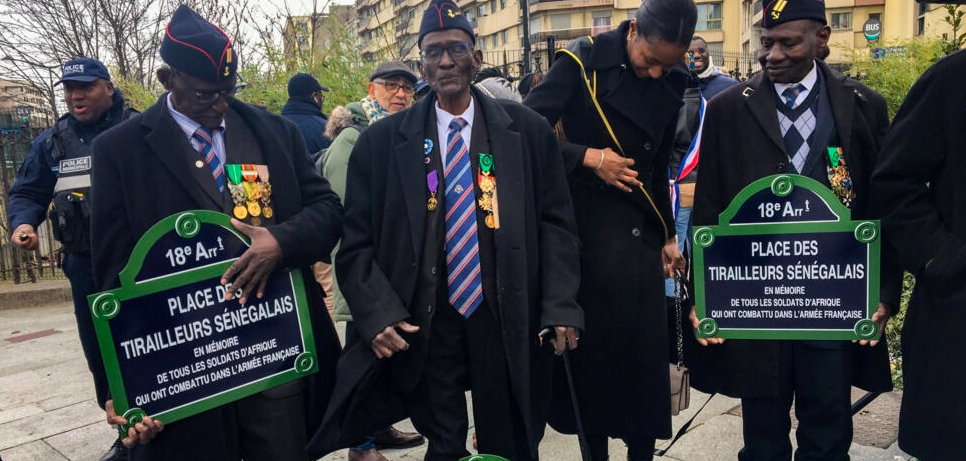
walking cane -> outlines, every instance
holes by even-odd
[[[562,356],[570,395],[573,409],[582,461],[591,461],[590,451],[583,425],[577,397],[575,387],[569,354],[569,348],[565,346]],[[540,344],[542,344],[545,337],[552,337],[553,331],[551,328],[546,328],[539,333]]]

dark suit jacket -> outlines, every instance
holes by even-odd
[[[964,308],[966,301],[966,157],[966,90],[961,77],[966,69],[966,52],[959,51],[942,59],[929,69],[911,89],[897,114],[882,151],[882,159],[872,178],[873,192],[879,201],[883,224],[883,236],[893,243],[905,269],[917,275],[915,290],[906,313],[902,339],[904,390],[899,427],[899,442],[902,449],[921,459],[960,459],[966,451],[966,400],[963,396],[966,369],[950,356],[966,349]]]
[[[96,287],[101,290],[115,289],[119,285],[118,277],[138,239],[155,223],[177,212],[195,209],[207,209],[225,212],[224,200],[208,170],[199,175],[185,153],[196,155],[186,137],[168,112],[165,94],[141,115],[128,120],[98,137],[93,144],[93,161],[96,166],[92,179],[92,254]],[[226,150],[243,155],[247,148],[243,140],[255,138],[271,174],[276,224],[268,227],[282,249],[281,267],[303,269],[304,280],[314,280],[309,265],[326,257],[340,237],[341,209],[339,200],[309,160],[302,137],[293,124],[264,110],[235,100],[231,102],[227,119]],[[313,312],[312,319],[320,371],[309,380],[307,396],[311,407],[308,414],[310,434],[319,423],[331,390],[335,364],[340,348],[339,341],[316,284],[306,283],[308,300]],[[194,424],[196,417],[180,421],[175,424]],[[245,130],[247,136],[232,135],[232,130]],[[199,423],[198,431],[205,432],[211,429]]]
[[[347,178],[345,235],[337,259],[336,274],[362,338],[354,363],[341,362],[336,393],[346,398],[340,402],[333,400],[332,409],[341,406],[342,415],[331,411],[310,448],[313,453],[326,453],[354,441],[352,435],[366,435],[358,430],[359,424],[377,426],[405,416],[382,413],[386,421],[359,421],[344,413],[350,399],[363,400],[369,396],[352,395],[349,390],[360,388],[360,383],[345,377],[360,377],[379,364],[367,344],[385,327],[405,319],[422,327],[417,334],[409,337],[411,348],[388,360],[406,364],[392,367],[392,379],[411,382],[422,375],[434,309],[414,304],[420,267],[430,262],[422,261],[428,193],[424,163],[424,140],[437,138],[435,124],[427,134],[427,124],[436,103],[435,95],[418,101],[412,108],[374,123],[360,137],[351,154]],[[494,232],[497,293],[504,347],[506,356],[515,400],[524,416],[534,451],[544,425],[540,410],[530,411],[531,404],[548,394],[550,352],[537,348],[536,337],[541,327],[555,325],[583,326],[583,315],[575,300],[579,277],[578,250],[573,211],[555,137],[545,119],[520,104],[489,98],[473,90],[477,113],[470,152],[480,152],[479,143],[488,141],[496,173],[501,227]],[[485,122],[481,137],[476,128]]]
[[[700,171],[697,181],[693,217],[693,226],[718,224],[718,216],[743,187],[762,177],[791,171],[777,118],[776,97],[773,84],[763,72],[753,79],[728,88],[708,104],[701,148]],[[875,219],[868,182],[889,123],[885,100],[877,93],[862,84],[828,68],[823,62],[817,62],[831,106],[839,141],[846,157],[856,196],[852,208],[853,219]],[[772,341],[732,341],[700,351],[697,365],[692,361],[696,384],[730,395],[745,397],[773,395],[778,385],[773,373],[778,363],[778,345]],[[886,391],[892,388],[885,345],[883,340],[876,348],[858,347],[854,383],[869,390]],[[883,246],[880,300],[898,308],[901,273],[892,261],[890,248]],[[708,357],[715,357],[714,363],[704,363]],[[811,155],[805,165],[809,170]]]

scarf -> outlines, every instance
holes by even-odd
[[[391,114],[375,100],[367,96],[360,101],[364,112],[370,123],[372,123],[386,117]]]
[[[707,58],[706,68],[701,72],[697,75],[698,79],[705,79],[712,76],[715,72],[716,69],[714,65],[712,56],[709,54]]]

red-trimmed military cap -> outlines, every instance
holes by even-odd
[[[211,83],[219,83],[234,77],[238,64],[238,58],[233,49],[231,40],[221,28],[209,22],[189,7],[181,5],[175,12],[166,28],[166,32],[161,44],[160,53],[163,60],[174,69]]]

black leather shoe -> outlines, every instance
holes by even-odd
[[[391,427],[387,431],[377,434],[374,441],[376,449],[383,449],[406,448],[418,446],[424,443],[425,440],[423,436],[417,433],[408,433],[399,431]]]
[[[117,438],[109,450],[101,457],[99,461],[128,461],[128,449],[123,444],[120,438]]]

